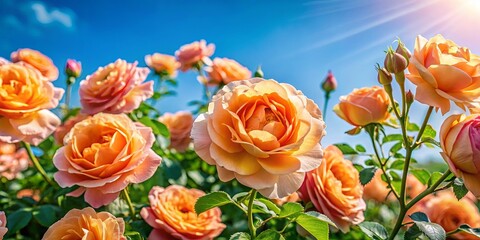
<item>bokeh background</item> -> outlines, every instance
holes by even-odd
[[[254,72],[257,66],[261,65],[266,77],[293,84],[323,108],[323,94],[319,87],[328,70],[332,70],[340,86],[332,95],[327,118],[327,135],[322,142],[326,145],[337,142],[366,143],[368,138],[347,136],[343,133],[352,127],[340,120],[331,110],[340,97],[359,87],[377,85],[375,63],[383,63],[384,52],[399,36],[409,49],[413,49],[415,37],[421,35],[429,38],[439,33],[461,45],[469,47],[474,53],[480,53],[480,0],[413,0],[391,1],[378,0],[260,1],[251,0],[233,1],[197,1],[183,0],[167,1],[153,0],[131,1],[61,0],[54,1],[0,0],[0,57],[9,58],[11,52],[21,48],[37,49],[53,59],[54,63],[62,70],[67,57],[81,61],[83,66],[82,80],[99,67],[121,58],[130,62],[138,61],[140,66],[145,66],[144,56],[155,52],[173,54],[181,45],[202,39],[217,46],[214,57],[226,57],[234,59]],[[162,99],[156,106],[162,113],[190,109],[187,102],[201,99],[202,88],[193,73],[179,74],[177,96]],[[423,150],[415,156],[423,161],[440,159],[437,151]],[[422,119],[427,107],[417,103],[413,111],[413,121]],[[443,118],[437,112],[431,124],[438,130]],[[73,101],[78,107],[78,81],[74,88]],[[65,78],[62,74],[54,85],[65,87]]]

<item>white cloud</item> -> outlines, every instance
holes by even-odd
[[[31,4],[31,8],[34,12],[36,20],[40,23],[42,24],[46,24],[46,25],[54,23],[58,23],[62,25],[67,28],[72,28],[73,26],[73,13],[68,13],[67,11],[63,11],[57,8],[51,8],[50,11],[48,10],[44,3],[36,2]]]

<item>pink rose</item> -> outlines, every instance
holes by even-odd
[[[173,114],[169,113],[166,113],[158,119],[159,121],[166,125],[166,126],[170,132],[170,147],[175,149],[180,152],[185,151],[189,145],[191,141],[190,134],[194,120],[191,112],[181,111]]]
[[[233,81],[236,81],[250,79],[252,74],[247,68],[241,65],[236,61],[231,59],[225,58],[215,58],[212,65],[205,68],[205,69],[208,74],[209,78],[205,84],[214,83],[213,85],[217,85],[220,83],[227,84]]]
[[[124,60],[120,59],[104,67],[100,67],[94,74],[81,81],[80,86],[80,101],[83,108],[81,112],[92,115],[100,112],[111,113],[128,113],[139,107],[141,102],[153,96],[153,81],[144,82],[150,70],[146,68],[137,67],[137,62],[133,63],[128,63]]]
[[[215,44],[209,44],[207,45],[205,40],[200,40],[183,46],[175,52],[177,59],[181,64],[180,69],[185,72],[190,69],[196,64],[206,58],[210,57],[214,53],[215,49]]]
[[[85,119],[90,116],[88,115],[87,115],[79,113],[79,114],[75,116],[68,119],[57,128],[54,133],[54,138],[57,144],[62,145],[63,145],[63,140],[64,138],[73,127],[75,124]]]
[[[108,204],[115,200],[123,189],[130,183],[140,183],[145,181],[153,175],[162,160],[151,148],[155,139],[151,129],[133,122],[125,114],[117,115],[100,113],[76,124],[64,139],[65,145],[56,152],[53,162],[59,171],[53,175],[55,179],[62,188],[78,185],[80,187],[69,195],[78,196],[84,193],[85,201],[95,208]]]
[[[7,233],[8,229],[6,227],[6,216],[4,212],[2,211],[0,211],[0,239],[3,239],[4,235]]]
[[[14,179],[17,175],[19,173],[27,169],[29,165],[29,158],[25,149],[21,149],[17,150],[15,144],[12,144],[0,142],[0,175],[10,180]]]
[[[82,69],[81,63],[77,61],[72,59],[68,59],[66,63],[65,69],[65,73],[69,76],[76,78],[80,76]]]
[[[457,177],[462,178],[467,188],[478,198],[480,197],[480,114],[475,114],[468,116],[462,115],[453,115],[447,118],[441,126],[440,135],[440,141],[443,152],[441,154],[444,159],[448,164],[450,169]]]

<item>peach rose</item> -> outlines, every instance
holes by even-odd
[[[150,207],[146,207],[142,209],[140,215],[153,229],[148,238],[152,240],[161,239],[201,240],[206,240],[213,239],[219,235],[226,226],[221,223],[221,212],[219,208],[214,208],[197,215],[194,209],[195,203],[199,197],[206,195],[203,191],[195,189],[188,189],[182,186],[172,185],[165,189],[161,187],[156,186],[151,189],[149,196]]]
[[[17,192],[16,197],[20,199],[24,197],[28,197],[31,198],[36,201],[40,201],[40,192],[39,190],[27,189],[22,189]]]
[[[123,235],[125,230],[125,224],[123,218],[117,218],[113,215],[107,212],[95,212],[95,210],[89,207],[80,210],[78,209],[72,209],[61,219],[49,227],[42,240],[76,239],[90,239],[113,240],[126,240],[127,238]]]
[[[158,53],[154,53],[154,54],[145,56],[145,60],[146,64],[158,74],[164,74],[168,76],[173,78],[177,76],[177,70],[180,66],[181,65],[176,59],[174,56],[167,55]]]
[[[408,198],[413,199],[425,190],[427,189],[427,186],[423,185],[414,175],[410,174],[407,176],[406,185],[406,194]]]
[[[440,141],[442,150],[441,155],[448,164],[450,169],[457,177],[462,178],[466,187],[478,198],[480,197],[480,118],[480,114],[475,114],[468,116],[462,115],[453,115],[447,118],[442,124],[440,132]]]
[[[32,67],[36,69],[47,79],[51,81],[58,79],[59,72],[58,68],[54,65],[51,59],[40,52],[32,49],[24,48],[25,49],[20,49],[15,52],[11,53],[11,58],[14,63],[20,62],[21,63],[25,63]]]
[[[241,65],[236,61],[231,59],[225,58],[214,58],[212,66],[205,67],[205,69],[208,74],[209,78],[208,77],[209,82],[220,83],[227,84],[233,81],[243,80],[250,79],[252,74],[247,68]]]
[[[5,213],[2,211],[0,211],[0,239],[3,239],[4,235],[7,233],[8,229],[6,227],[6,219],[7,221]]]
[[[55,88],[51,82],[46,81],[44,77],[35,69],[17,64],[6,64],[0,66],[0,141],[12,143],[23,141],[37,145],[50,135],[60,123],[60,119],[54,114],[48,110],[56,107],[63,94],[64,90],[59,88]]]
[[[4,58],[0,57],[0,66],[3,65],[11,63],[11,62]]]
[[[189,44],[183,45],[180,49],[175,52],[176,57],[178,61],[181,65],[180,69],[185,72],[193,67],[193,66],[201,61],[204,61],[214,53],[215,49],[215,44],[209,44],[207,45],[205,40],[200,40]]]
[[[389,115],[388,109],[390,103],[389,96],[383,88],[378,86],[366,87],[358,89],[354,89],[349,95],[340,97],[340,102],[333,107],[333,111],[341,118],[350,124],[356,126],[364,126],[373,123],[381,123],[388,119]]]
[[[54,133],[54,138],[57,144],[62,145],[63,145],[63,140],[64,138],[73,127],[75,124],[85,119],[90,116],[80,113],[75,116],[68,119],[57,128]]]
[[[242,184],[257,190],[263,195],[271,199],[286,197],[294,192],[301,186],[306,172],[316,168],[320,165],[322,154],[322,149],[319,142],[325,134],[325,125],[317,105],[292,86],[274,81],[257,78],[248,80],[231,82],[222,88],[213,98],[208,107],[208,111],[197,118],[194,123],[192,133],[195,151],[203,160],[212,165],[216,165],[220,180],[227,181],[235,178]]]
[[[364,219],[363,211],[366,209],[366,204],[362,198],[363,188],[360,183],[358,170],[356,170],[351,161],[345,159],[341,151],[336,147],[332,145],[325,149],[323,161],[319,167],[307,173],[305,180],[299,191],[301,199],[305,202],[312,202],[316,210],[328,216],[337,226],[343,232],[349,232],[349,225],[361,223]]]
[[[381,170],[377,170],[374,176],[371,181],[364,186],[363,197],[366,200],[374,200],[378,202],[392,201],[396,198],[395,197],[388,188],[388,184],[382,180],[381,175],[382,177],[382,172]]]
[[[100,112],[111,113],[128,113],[139,107],[141,102],[153,96],[153,81],[144,82],[150,70],[146,68],[137,67],[137,62],[133,63],[128,63],[124,60],[118,59],[117,61],[104,67],[100,67],[96,72],[80,82],[80,101],[83,108],[82,112],[88,114],[95,114]]]
[[[281,206],[286,203],[289,202],[296,202],[300,201],[299,195],[296,191],[288,196],[282,198],[276,199],[272,199],[273,202],[277,205]]]
[[[13,143],[13,152],[7,151],[3,151],[9,147],[4,143],[0,142],[0,176],[10,180],[14,179],[19,173],[27,169],[29,165],[29,158],[27,153],[25,149],[20,149],[18,151]]]
[[[166,126],[170,132],[170,147],[175,149],[180,152],[184,152],[188,147],[191,141],[190,134],[194,120],[191,112],[181,111],[173,114],[171,113],[166,113],[157,120],[166,125]]]
[[[452,101],[458,106],[463,109],[468,108],[476,108],[480,107],[480,92],[478,89],[480,86],[480,56],[474,54],[467,48],[456,45],[453,41],[444,39],[443,35],[437,35],[428,40],[421,36],[416,37],[414,52],[410,59],[410,63],[408,67],[410,74],[405,76],[417,87],[415,98],[420,102],[434,107],[441,110],[443,115],[450,110],[450,101]]]
[[[117,115],[100,113],[90,118],[85,119],[74,126],[64,139],[65,145],[57,150],[53,160],[54,164],[59,171],[53,176],[62,188],[76,185],[80,187],[69,195],[74,196],[79,196],[84,193],[85,201],[95,208],[108,204],[115,200],[123,189],[130,183],[140,183],[148,179],[153,175],[162,160],[151,148],[155,139],[151,129],[142,125],[134,123],[125,114]]]

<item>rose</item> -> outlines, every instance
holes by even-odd
[[[6,227],[6,220],[7,220],[4,212],[2,211],[0,211],[0,239],[3,239],[4,235],[7,233],[8,229]]]
[[[477,198],[480,197],[480,130],[480,114],[475,114],[468,116],[462,115],[453,115],[447,118],[442,124],[440,132],[440,141],[443,152],[441,154],[444,159],[448,164],[451,171],[458,177],[463,179],[465,185]]]
[[[342,232],[347,232],[350,225],[361,223],[364,219],[363,211],[366,209],[366,204],[362,198],[363,188],[360,183],[359,174],[353,165],[351,161],[345,159],[341,151],[336,147],[332,145],[325,148],[324,157],[319,167],[307,173],[304,182],[299,190],[300,198],[305,202],[311,202],[317,211],[322,213],[331,219]]]
[[[153,96],[153,81],[144,82],[150,70],[147,68],[136,67],[137,63],[128,63],[124,60],[118,59],[117,61],[104,67],[100,67],[96,72],[80,82],[80,101],[82,105],[82,112],[88,114],[95,114],[100,112],[111,113],[128,113],[139,107],[141,102]]]
[[[302,183],[306,172],[316,168],[321,163],[322,150],[319,142],[325,133],[325,126],[317,105],[292,86],[287,84],[281,84],[273,80],[255,79],[231,82],[222,88],[213,98],[208,107],[208,111],[196,118],[192,131],[192,135],[195,150],[200,157],[209,164],[216,165],[220,180],[227,181],[235,178],[242,184],[257,190],[264,196],[272,199],[285,197],[296,191]]]
[[[225,58],[214,58],[212,66],[206,67],[205,69],[209,77],[208,82],[228,84],[233,81],[244,80],[251,78],[251,72],[245,67],[241,65],[236,61],[231,59]]]
[[[151,189],[149,196],[150,207],[146,207],[141,210],[141,216],[148,224],[154,228],[150,234],[148,239],[164,239],[201,240],[213,239],[219,235],[225,227],[221,222],[221,212],[219,208],[213,208],[198,215],[195,212],[194,206],[197,199],[205,194],[203,191],[195,189],[186,189],[184,186],[172,185],[165,189],[156,186]]]
[[[376,86],[372,87],[367,87],[353,90],[349,95],[340,97],[340,102],[334,106],[333,110],[338,116],[352,125],[357,126],[364,126],[371,123],[381,123],[387,120],[389,116],[388,108],[390,103],[389,96],[383,88]]]
[[[48,110],[56,107],[63,94],[64,90],[53,86],[51,82],[46,81],[36,69],[16,64],[6,64],[0,66],[0,141],[12,143],[16,142],[23,141],[37,145],[50,135],[60,123],[60,119],[54,114]]]
[[[153,53],[155,54],[145,56],[145,60],[146,64],[158,74],[164,75],[168,76],[172,78],[176,77],[177,73],[177,69],[182,65],[178,62],[174,56],[167,55],[158,53]]]
[[[16,146],[13,144],[4,143],[0,142],[0,176],[4,177],[9,180],[13,179],[21,172],[27,169],[29,164],[29,158],[27,152],[23,149],[16,150]]]
[[[468,48],[458,46],[453,41],[444,39],[442,35],[437,35],[428,40],[421,36],[416,38],[414,53],[411,57],[408,69],[410,73],[406,77],[417,87],[416,92],[415,99],[422,103],[429,105],[441,110],[443,115],[450,110],[450,100],[463,109],[479,107],[480,91],[476,90],[480,87],[479,74],[480,76],[480,56],[472,54]]]
[[[370,200],[370,199],[374,200],[378,202],[390,201],[394,201],[395,197],[388,188],[388,184],[382,180],[381,175],[382,175],[381,171],[377,170],[374,176],[371,181],[364,186],[363,198],[366,200]],[[408,198],[412,199],[417,196],[426,189],[426,186],[421,183],[414,175],[408,174],[406,182],[406,194]]]
[[[53,136],[57,144],[62,145],[63,145],[63,140],[64,138],[73,127],[75,124],[89,117],[88,115],[82,114],[80,113],[75,116],[70,118],[60,125],[55,131]]]
[[[183,45],[180,49],[175,52],[176,57],[178,61],[181,65],[180,69],[185,72],[190,69],[196,64],[197,64],[201,61],[207,60],[214,53],[215,49],[215,44],[209,44],[207,45],[205,40],[200,40],[189,44]]]
[[[24,197],[30,198],[37,202],[40,201],[40,190],[28,189],[22,189],[17,192],[16,197],[19,199],[26,198]]]
[[[150,178],[154,173],[162,160],[151,148],[155,139],[151,129],[134,123],[125,114],[117,115],[100,113],[90,118],[85,119],[74,126],[64,139],[65,145],[55,152],[53,163],[59,171],[54,174],[55,179],[62,188],[78,185],[80,187],[69,195],[74,196],[79,196],[84,193],[85,201],[95,208],[108,204],[115,200],[123,189],[130,183],[140,183]]]
[[[27,64],[38,70],[44,77],[51,81],[58,79],[59,72],[57,68],[53,63],[52,60],[40,52],[32,49],[24,48],[25,49],[20,49],[15,52],[11,53],[11,58],[14,63],[18,62]]]
[[[193,120],[194,122],[191,112],[181,111],[173,114],[169,113],[166,113],[157,120],[166,125],[170,133],[170,147],[175,149],[178,151],[183,152],[189,145],[191,141],[190,137],[190,133],[192,128]]]
[[[81,63],[77,61],[72,59],[68,59],[66,63],[65,70],[66,75],[70,77],[78,78],[80,76],[82,69]]]
[[[94,209],[88,207],[81,210],[75,209],[70,210],[63,218],[51,225],[43,236],[42,240],[74,239],[91,239],[114,240],[126,240],[127,238],[123,235],[125,230],[125,224],[123,218],[118,218],[107,212],[101,212],[97,213]]]

